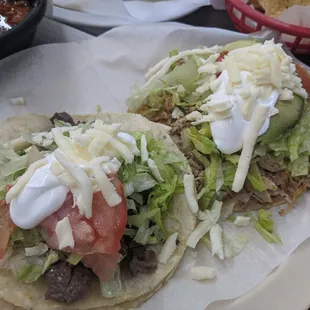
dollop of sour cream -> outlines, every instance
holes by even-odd
[[[211,96],[209,103],[215,103],[225,101],[229,101],[233,104],[233,108],[231,110],[231,118],[221,120],[217,120],[210,123],[212,135],[218,149],[225,154],[232,154],[242,149],[244,139],[244,135],[249,124],[249,121],[245,120],[243,116],[242,109],[243,100],[240,95],[240,91],[253,86],[249,78],[249,72],[243,71],[240,72],[241,78],[241,83],[233,88],[230,95],[227,94],[226,90],[228,86],[229,79],[227,70],[224,70],[219,77],[221,82],[218,88]],[[280,95],[279,91],[275,89],[271,93],[265,100],[260,96],[255,101],[254,105],[266,105],[270,107],[274,107]],[[260,136],[268,130],[270,122],[270,117],[268,117],[259,133]]]
[[[93,185],[92,192],[101,191],[108,202],[113,195],[118,195],[113,185],[106,176],[111,173],[117,173],[121,166],[121,162],[117,158],[132,154],[139,155],[135,138],[126,132],[118,132],[115,138],[111,138],[111,143],[97,154],[89,159],[89,150],[91,143],[96,139],[97,144],[103,143],[105,136],[100,136],[100,129],[101,123],[97,122],[97,129],[99,133],[93,137],[89,135],[78,133],[70,137],[58,136],[58,142],[61,148],[46,156],[47,164],[36,169],[28,181],[18,194],[14,197],[10,203],[10,212],[11,218],[15,225],[23,229],[31,229],[35,227],[39,224],[46,218],[61,208],[69,192],[71,191],[78,205],[81,215],[85,215],[80,209],[81,198],[84,202],[82,195],[85,188],[81,179],[76,177],[81,175],[78,170],[84,170],[85,177],[90,179]],[[72,172],[66,168],[64,163],[60,164],[57,154],[63,152],[62,157],[69,158],[65,155],[67,148],[71,153],[75,153],[75,159],[68,165],[72,168]],[[85,144],[76,144],[76,139],[84,135],[88,138]],[[96,174],[91,172],[94,167],[91,165],[98,161],[98,165],[96,165]],[[111,129],[113,125],[110,127],[104,128],[107,130]],[[113,147],[112,141],[117,142]],[[112,150],[113,157],[109,156]],[[112,207],[116,204],[109,204]],[[57,167],[61,170],[57,172]],[[90,201],[90,209],[92,202]]]
[[[50,167],[55,158],[53,154],[51,154],[46,157],[49,163],[37,169],[19,195],[13,199],[10,205],[10,216],[15,225],[23,229],[30,229],[35,227],[46,218],[58,210],[64,202],[69,191],[69,188],[61,184],[57,177],[51,172]]]

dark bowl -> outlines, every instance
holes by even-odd
[[[13,27],[11,29],[0,34],[0,59],[30,47],[34,38],[37,27],[41,21],[46,11],[47,5],[47,0],[31,0],[30,2],[32,7],[29,13],[20,23]]]

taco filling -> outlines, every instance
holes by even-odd
[[[294,64],[292,58],[283,51],[281,44],[275,44],[273,40],[262,43],[250,40],[232,42],[224,47],[216,46],[211,48],[203,47],[180,52],[175,50],[148,71],[146,75],[147,82],[141,87],[134,87],[127,102],[130,111],[139,113],[151,120],[171,126],[172,138],[188,159],[195,176],[197,193],[200,207],[204,210],[209,209],[216,200],[229,204],[235,211],[249,211],[269,207],[286,201],[291,207],[299,196],[310,187],[309,167],[310,109],[308,97],[310,78],[306,70]]]
[[[175,198],[184,192],[183,178],[191,175],[183,154],[174,151],[165,127],[153,124],[141,117],[134,119],[114,116],[120,123],[113,122],[111,116],[107,116],[108,123],[96,117],[77,123],[68,113],[56,113],[48,124],[48,131],[25,133],[22,137],[9,141],[1,146],[0,153],[1,167],[0,248],[0,270],[3,284],[8,272],[20,283],[31,284],[31,288],[43,280],[46,286],[45,299],[68,304],[84,299],[93,283],[100,281],[101,296],[109,299],[118,298],[121,303],[134,296],[128,297],[126,283],[134,283],[139,276],[154,277],[154,287],[160,277],[162,281],[171,275],[185,249],[186,236],[194,227],[195,221],[190,212],[184,211],[180,204],[175,208]],[[184,233],[182,228],[182,215],[186,216],[188,231]],[[26,302],[18,305],[41,309],[33,297],[33,305],[29,306]],[[130,121],[145,122],[143,130],[136,125],[131,125]],[[100,298],[96,304],[93,297],[93,306],[102,306]],[[147,287],[143,293],[147,297],[151,293]],[[5,292],[2,297],[14,303],[8,296]],[[38,296],[37,302],[43,302],[44,296]],[[166,264],[171,264],[167,270],[163,269]],[[18,121],[13,129],[18,130]]]

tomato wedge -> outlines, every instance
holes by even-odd
[[[0,259],[3,258],[6,252],[7,247],[9,240],[10,235],[11,233],[14,229],[14,225],[10,217],[9,208],[9,206],[4,202],[6,201],[1,201],[0,204]]]
[[[101,192],[98,192],[93,195],[93,202],[92,209],[93,213],[92,218],[88,219],[80,214],[77,207],[72,208],[73,204],[73,195],[69,193],[65,202],[59,210],[41,222],[40,226],[46,230],[49,236],[47,241],[51,247],[58,249],[58,240],[55,231],[57,222],[68,216],[72,228],[75,244],[74,249],[68,248],[63,250],[76,253],[84,256],[85,264],[94,270],[101,279],[106,280],[106,275],[115,269],[119,258],[120,240],[123,236],[127,221],[127,207],[122,184],[115,175],[110,178],[118,193],[122,198],[122,202],[113,208],[108,205]]]
[[[302,66],[298,64],[296,64],[296,71],[301,79],[302,80],[302,84],[305,89],[309,95],[310,93],[310,75],[306,69]]]

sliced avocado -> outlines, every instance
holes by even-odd
[[[254,39],[250,39],[246,40],[240,40],[226,44],[220,51],[223,52],[229,52],[236,49],[245,47],[260,43],[259,41],[255,41]]]
[[[304,100],[298,95],[294,95],[293,101],[284,101],[278,100],[275,106],[280,112],[272,117],[271,118],[269,127],[265,134],[260,137],[258,141],[260,141],[264,144],[268,144],[277,139],[283,134],[294,127],[300,119],[302,112],[304,104]]]

